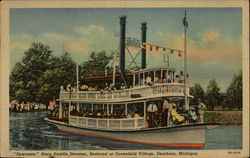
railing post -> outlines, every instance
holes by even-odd
[[[86,118],[86,127],[88,127],[88,118]]]
[[[107,126],[109,129],[109,122],[110,120],[108,118],[107,122]]]
[[[122,129],[122,120],[120,118],[120,129]]]
[[[135,129],[137,129],[137,119],[136,118],[134,119],[135,123]]]
[[[99,124],[99,120],[97,118],[96,120],[96,128],[98,128]]]

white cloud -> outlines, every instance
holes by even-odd
[[[30,47],[31,43],[36,42],[41,42],[49,46],[55,55],[61,56],[64,51],[70,52],[72,56],[76,59],[77,62],[82,62],[87,59],[88,55],[93,51],[100,51],[105,50],[108,52],[118,49],[118,37],[115,37],[114,33],[111,32],[101,26],[92,25],[85,27],[78,27],[71,30],[77,34],[75,35],[65,35],[52,32],[48,32],[41,34],[37,36],[32,36],[28,34],[24,33],[19,34],[11,36],[10,49],[11,47],[11,59],[10,63],[11,67],[18,61],[20,61],[25,51]]]
[[[221,36],[219,32],[216,30],[209,30],[209,31],[201,33],[201,40],[205,43],[209,43],[218,42],[220,40],[220,36]]]

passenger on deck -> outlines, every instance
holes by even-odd
[[[191,108],[189,112],[189,123],[196,123],[197,122],[197,118],[198,118],[196,113],[195,110],[196,112],[195,108]]]
[[[64,90],[64,88],[62,84],[60,87],[60,92],[63,92]]]
[[[184,76],[183,71],[180,71],[179,83],[184,83]]]
[[[89,86],[88,89],[88,91],[93,91],[93,90],[92,86]]]
[[[167,83],[167,80],[165,76],[163,79],[163,83]]]
[[[127,114],[126,118],[132,118],[132,115],[131,114]]]
[[[184,123],[182,122],[186,119],[184,117],[179,115],[176,110],[176,105],[173,105],[173,108],[171,112],[173,122],[175,123],[173,124],[179,124]]]
[[[141,115],[137,112],[139,111],[136,111],[133,117],[134,118],[139,118],[140,116]]]
[[[204,118],[205,110],[207,109],[204,103],[202,103],[202,101],[199,97],[198,102],[197,108],[198,110],[198,114],[199,122],[204,123]]]
[[[151,76],[149,75],[151,74],[149,74],[146,79],[146,84],[150,86],[152,86],[153,85]]]
[[[70,92],[71,90],[71,86],[72,85],[68,84],[66,90],[66,91]]]
[[[123,90],[126,88],[125,84],[123,83],[121,83],[121,85],[120,89]]]
[[[189,119],[188,118],[188,110],[187,110],[185,105],[184,105],[178,110],[177,110],[180,115],[183,116],[184,116],[185,120]]]
[[[147,111],[149,116],[148,125],[149,123],[149,128],[153,127],[155,125],[153,125],[155,120],[156,116],[155,116],[157,111],[158,111],[157,105],[152,101],[151,101],[147,109]]]
[[[172,81],[172,79],[170,71],[168,71],[168,75],[166,77],[167,83],[171,83]]]
[[[159,78],[157,74],[154,79],[154,83],[158,83]]]
[[[166,99],[162,97],[161,100],[162,102],[163,100],[162,109],[162,120],[163,126],[167,126],[168,124],[168,112],[170,107],[169,100],[166,100]]]
[[[70,111],[70,115],[77,116],[78,112],[76,108],[75,107]]]
[[[174,83],[179,83],[179,75],[176,75],[175,80],[174,78]]]
[[[163,83],[164,81],[162,77],[159,77],[158,81],[156,82],[159,83]]]

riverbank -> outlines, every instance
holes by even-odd
[[[242,123],[242,111],[206,111],[204,118],[204,121],[207,123],[219,123],[225,125],[241,125]]]

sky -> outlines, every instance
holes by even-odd
[[[238,73],[242,68],[242,8],[135,8],[36,8],[12,8],[10,11],[10,69],[18,62],[20,62],[25,52],[33,42],[41,42],[49,46],[55,56],[61,56],[65,50],[69,52],[75,61],[79,64],[88,60],[89,54],[93,51],[100,51],[104,50],[110,52],[119,50],[119,18],[122,14],[127,16],[126,23],[126,37],[141,38],[141,22],[147,22],[147,42],[170,48],[184,50],[184,28],[182,21],[186,9],[188,22],[187,35],[187,69],[190,79],[190,84],[199,83],[206,90],[209,80],[214,79],[216,80],[222,92],[225,92],[231,81],[234,74]],[[162,66],[167,64],[163,62],[163,51],[151,51],[147,50],[147,67]],[[170,55],[170,66],[176,68],[178,72],[183,69],[184,58],[175,53]],[[126,66],[130,65],[131,59],[129,53],[126,51]],[[131,54],[135,56],[138,50],[134,48],[130,47]],[[140,55],[136,60],[140,66]]]

